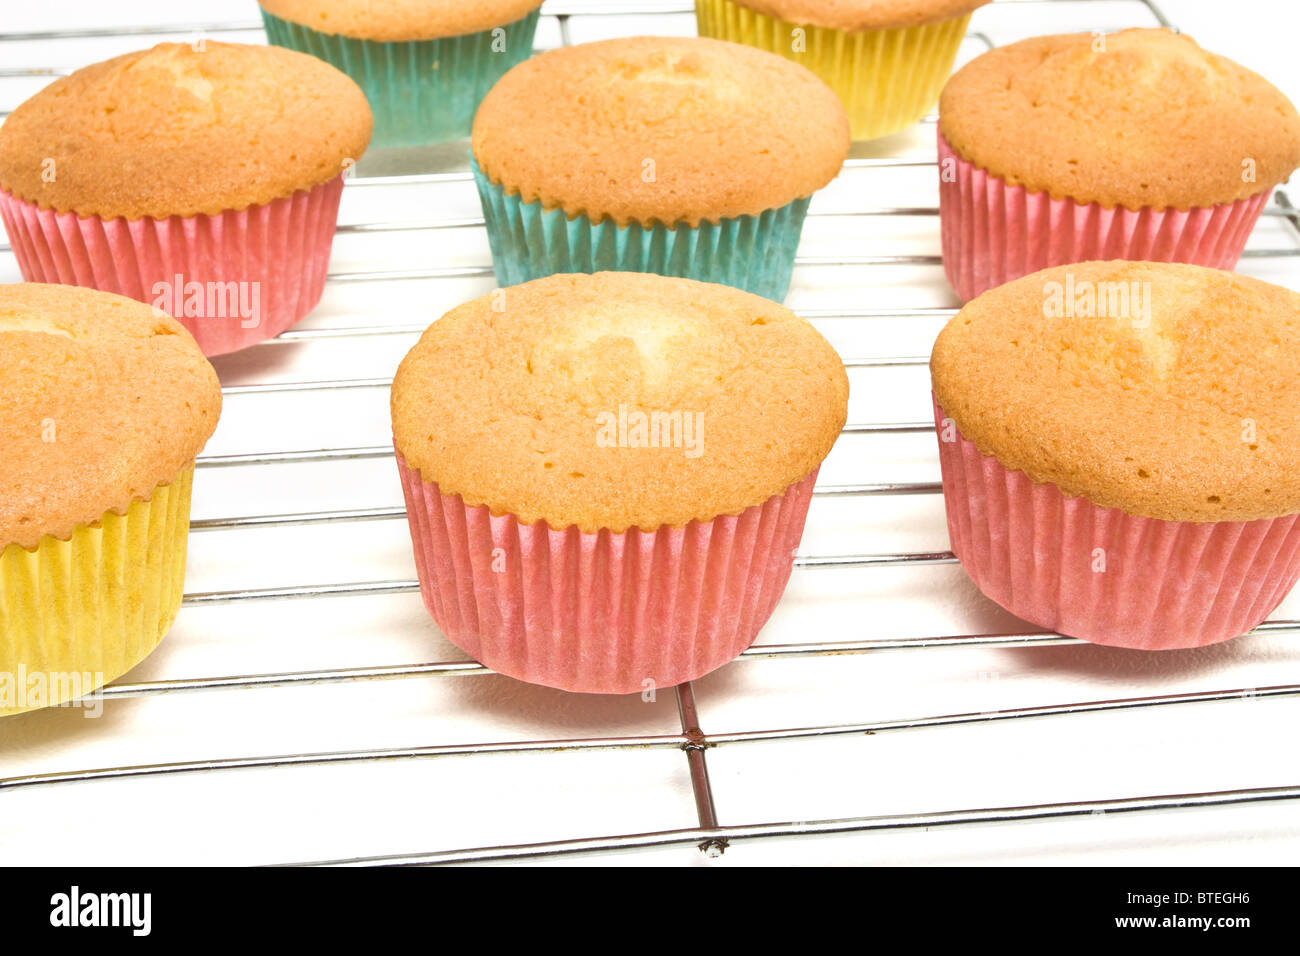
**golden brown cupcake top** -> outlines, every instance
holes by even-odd
[[[148,499],[157,486],[171,482],[192,462],[215,428],[221,410],[221,392],[216,373],[186,329],[164,313],[125,297],[69,286],[34,284],[0,285],[0,507],[0,548],[15,543],[30,550],[46,535],[66,540],[77,527],[97,522],[109,511],[123,514],[133,501]]]
[[[744,45],[703,38],[638,37],[585,44],[544,53],[514,67],[489,91],[474,120],[472,143],[474,156],[485,174],[509,193],[599,221],[609,216],[622,226],[630,222],[696,225],[745,214],[756,215],[813,193],[836,177],[851,146],[847,117],[837,96],[809,70],[776,55]]]
[[[1118,261],[1082,263],[1046,269],[990,290],[966,305],[939,334],[930,362],[936,402],[964,436],[1008,468],[1100,505],[1140,516],[1177,521],[1242,521],[1300,512],[1300,294],[1255,279],[1192,265]]]
[[[1288,99],[1265,79],[1230,60],[1202,49],[1189,37],[1161,29],[1131,29],[1108,35],[1077,34],[1036,37],[993,50],[971,61],[949,80],[940,98],[940,131],[959,156],[993,175],[1033,191],[1111,207],[1190,208],[1234,201],[1271,189],[1300,165],[1300,116]]]
[[[499,291],[456,308],[430,327],[400,365],[391,391],[395,445],[407,464],[445,492],[529,523],[544,520],[553,528],[578,526],[582,531],[652,529],[738,513],[783,491],[812,472],[827,455],[845,422],[848,386],[841,359],[812,325],[770,300],[725,286],[651,275],[616,273],[556,275]]]
[[[359,158],[369,142],[372,121],[365,95],[349,77],[315,57],[276,47],[227,44],[206,40],[198,44],[164,44],[89,66],[51,84],[17,107],[0,128],[0,188],[45,208],[87,216],[138,218],[212,214],[264,204],[331,180],[342,172],[346,161]]]
[[[258,0],[261,7],[277,18],[305,26],[319,32],[384,42],[426,40],[474,33],[513,23],[541,5],[542,0]]]
[[[913,26],[952,18],[970,13],[991,0],[734,0],[740,5],[790,23],[856,32],[870,30]]]

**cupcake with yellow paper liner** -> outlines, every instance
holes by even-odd
[[[724,283],[780,301],[788,290],[802,226],[811,195],[838,175],[850,147],[844,108],[829,88],[807,70],[764,51],[708,39],[639,37],[579,45],[546,52],[513,68],[487,95],[474,120],[471,164],[481,197],[498,282],[505,286],[552,274],[612,270],[663,274]]]
[[[83,68],[51,84],[17,107],[0,128],[0,213],[25,280],[78,285],[125,295],[167,310],[187,327],[208,356],[234,351],[278,335],[314,309],[323,291],[344,176],[366,148],[371,128],[370,110],[360,89],[343,74],[314,57],[273,47],[204,42],[161,45]]]
[[[1260,75],[1198,46],[1192,38],[1162,29],[1132,29],[1109,35],[1080,34],[1037,37],[995,49],[970,62],[955,74],[942,91],[938,136],[943,264],[950,283],[964,301],[1016,277],[1062,263],[1108,259],[1187,262],[1226,270],[1234,267],[1271,192],[1300,165],[1300,115],[1285,96]]]
[[[474,658],[499,672],[533,683],[579,692],[632,693],[694,679],[735,658],[753,641],[786,588],[818,471],[845,422],[848,386],[841,359],[813,326],[770,300],[720,285],[634,273],[550,276],[470,301],[435,322],[401,363],[391,391],[394,437],[424,603],[445,635]]]
[[[6,490],[0,498],[0,716],[57,704],[89,693],[131,669],[155,648],[171,625],[182,599],[194,460],[216,426],[222,397],[215,372],[184,327],[162,312],[122,297],[63,285],[0,285],[0,485]]]
[[[951,547],[981,591],[1012,613],[1045,628],[1100,644],[1151,650],[1198,647],[1239,636],[1262,622],[1300,579],[1300,295],[1258,280],[1188,264],[1111,261],[1061,265],[1001,285],[968,303],[940,333],[930,361]]]
[[[374,147],[404,147],[430,144],[468,137],[476,108],[486,92],[507,70],[530,56],[542,0],[258,0],[270,43],[318,56],[353,78],[365,92],[375,116]]]
[[[736,0],[695,0],[699,35],[755,46],[796,61],[820,76],[838,95],[847,109],[854,140],[868,140],[895,133],[922,119],[933,106],[950,73],[973,11],[990,0]]]

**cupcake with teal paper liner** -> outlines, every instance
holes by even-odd
[[[509,69],[530,56],[542,0],[258,0],[270,43],[314,55],[348,74],[364,90],[375,117],[373,146],[383,148],[421,146],[468,137],[475,112],[484,95]]]
[[[486,96],[474,121],[471,163],[481,198],[498,282],[505,287],[555,273],[646,272],[728,284],[780,302],[788,290],[803,222],[812,195],[837,176],[850,150],[848,118],[835,93],[807,69],[762,50],[704,38],[636,37],[567,47],[544,53],[513,68]]]

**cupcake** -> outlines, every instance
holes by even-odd
[[[1258,280],[1188,264],[1111,261],[1058,266],[1001,285],[968,303],[940,333],[930,363],[951,548],[981,591],[1020,618],[1098,644],[1153,650],[1196,647],[1236,637],[1262,622],[1300,577],[1300,446],[1294,433],[1300,416],[1300,295]]]
[[[374,147],[403,147],[424,145],[468,137],[474,113],[487,90],[510,68],[530,56],[542,0],[258,0],[270,43],[318,56],[352,77],[362,88],[375,114]]]
[[[194,459],[214,430],[222,405],[217,376],[186,329],[166,314],[123,297],[63,285],[0,285],[0,533],[0,716],[57,704],[90,693],[129,670],[155,648],[173,621],[182,600]]]
[[[699,0],[695,2],[699,35],[748,44],[787,57],[811,69],[837,93],[847,109],[854,140],[868,140],[897,132],[920,120],[933,106],[951,70],[973,11],[990,0]]]
[[[551,276],[470,301],[433,324],[402,362],[391,390],[394,439],[424,603],[444,634],[474,658],[509,677],[571,691],[625,694],[672,686],[710,672],[742,653],[768,619],[787,584],[818,470],[845,422],[848,386],[840,357],[811,325],[770,300],[723,286],[635,273]]]
[[[1300,165],[1300,116],[1284,95],[1260,76],[1227,59],[1201,49],[1191,38],[1162,29],[1131,29],[1111,35],[1076,34],[1038,37],[993,50],[970,62],[947,83],[941,97],[938,141],[943,262],[949,281],[963,301],[1019,276],[1062,263],[1115,258],[1187,262],[1224,269],[1233,268],[1272,189]]]
[[[0,128],[0,212],[24,279],[78,285],[122,294],[164,309],[185,325],[208,356],[229,352],[275,336],[305,316],[320,301],[345,173],[366,148],[372,120],[363,93],[350,79],[316,58],[277,48],[204,42],[193,44],[165,44],[86,67],[49,85],[13,111]]]
[[[513,68],[487,95],[474,121],[471,162],[481,197],[498,281],[504,286],[551,274],[611,270],[656,273],[725,283],[780,301],[788,289],[801,228],[811,195],[837,175],[849,150],[848,123],[836,95],[808,70],[763,51],[708,39],[639,37],[581,45],[544,53]]]

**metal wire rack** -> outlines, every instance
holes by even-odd
[[[1132,797],[1061,800],[1036,804],[726,824],[710,779],[710,759],[742,745],[777,742],[830,742],[927,729],[1024,723],[1051,716],[1087,721],[1102,713],[1130,715],[1157,709],[1300,696],[1300,682],[997,708],[905,719],[873,719],[726,732],[707,729],[691,683],[674,689],[677,726],[669,732],[510,739],[480,742],[308,750],[262,755],[241,739],[236,756],[196,757],[104,766],[93,757],[114,727],[97,725],[68,757],[54,740],[67,735],[67,722],[51,727],[44,713],[13,719],[0,729],[0,760],[25,768],[0,777],[0,801],[73,783],[89,788],[88,800],[126,780],[151,781],[199,775],[215,780],[241,768],[276,775],[307,767],[447,761],[450,767],[486,755],[681,751],[696,821],[689,825],[432,850],[413,832],[403,853],[360,853],[327,862],[355,864],[429,864],[578,857],[588,859],[627,850],[698,846],[708,858],[759,839],[959,828],[981,824],[1300,800],[1300,786],[1287,784]],[[339,243],[404,242],[404,237],[475,235],[466,263],[414,268],[340,268],[337,250],[330,289],[439,283],[450,301],[462,297],[459,281],[480,292],[493,277],[462,156],[437,171],[402,171],[402,164],[441,163],[423,156],[391,159],[382,175],[364,160],[345,197],[393,194],[404,187],[454,189],[461,202],[432,217],[410,218],[391,211],[341,222]],[[374,321],[375,310],[344,307],[219,364],[226,398],[254,403],[244,416],[261,417],[258,403],[293,395],[314,401],[335,393],[383,395],[391,380],[385,375],[263,380],[287,347],[334,343],[347,348],[365,340],[399,343],[398,355],[433,317],[419,305],[403,310],[412,321]],[[132,699],[186,700],[210,691],[298,693],[291,688],[436,681],[491,673],[473,661],[448,661],[281,669],[254,674],[190,677],[165,669],[155,677],[120,680],[101,692],[108,712]],[[811,209],[810,228],[824,227],[832,248],[839,229],[863,223],[908,223],[902,242],[916,251],[817,254],[801,250],[796,270],[809,290],[827,282],[827,273],[852,269],[867,286],[886,269],[928,269],[926,282],[935,283],[935,205],[861,205],[837,195]],[[731,669],[757,661],[836,660],[888,651],[939,654],[956,650],[1048,648],[1082,644],[1073,638],[1010,628],[995,632],[853,639],[841,637],[754,644]],[[305,629],[330,617],[330,600],[417,593],[414,577],[371,578],[356,564],[339,580],[270,587],[232,587],[186,592],[182,621],[198,607],[293,603]],[[262,503],[241,514],[195,518],[192,531],[205,537],[317,526],[382,525],[397,548],[404,540],[404,508],[392,504],[267,511]],[[391,459],[388,443],[322,446],[208,453],[198,460],[201,473],[237,472],[249,489],[271,470]],[[622,6],[547,0],[538,44],[578,42],[584,27],[618,16],[676,18],[672,27],[689,33],[690,4],[637,0]],[[0,33],[0,49],[104,39],[136,46],[148,39],[201,34],[251,39],[261,24],[240,22]],[[801,572],[924,568],[956,563],[948,550],[902,550],[882,553],[803,553],[795,563]],[[1300,214],[1280,188],[1246,257],[1290,269],[1300,250]],[[818,485],[817,500],[938,497],[936,459],[922,454],[921,469],[931,480],[856,480]],[[855,148],[845,173],[928,171],[935,164],[932,137]],[[797,308],[811,320],[830,323],[939,323],[955,312],[950,302],[941,306]],[[924,370],[927,360],[919,347],[910,354],[859,354],[844,363],[859,378],[893,370]],[[866,420],[845,427],[846,437],[925,436],[934,427],[924,420]],[[1169,24],[1152,0],[1120,0],[1105,7],[1111,26]],[[1001,0],[996,6],[1068,8],[1085,17],[1098,5],[1084,0]],[[69,70],[41,64],[0,67],[0,81],[54,77]],[[238,848],[249,862],[293,862],[258,843]],[[1257,635],[1288,635],[1300,630],[1300,620],[1276,619],[1261,625]],[[995,45],[988,32],[974,31],[966,39],[970,55]],[[398,728],[376,724],[366,729],[392,741]],[[854,458],[850,478],[878,477]],[[8,244],[0,245],[0,263],[16,273]],[[147,719],[167,722],[165,711],[152,709]],[[863,597],[857,613],[871,614],[871,599]],[[261,776],[258,793],[278,784]],[[175,633],[164,646],[187,639]],[[0,860],[6,843],[0,827]]]

